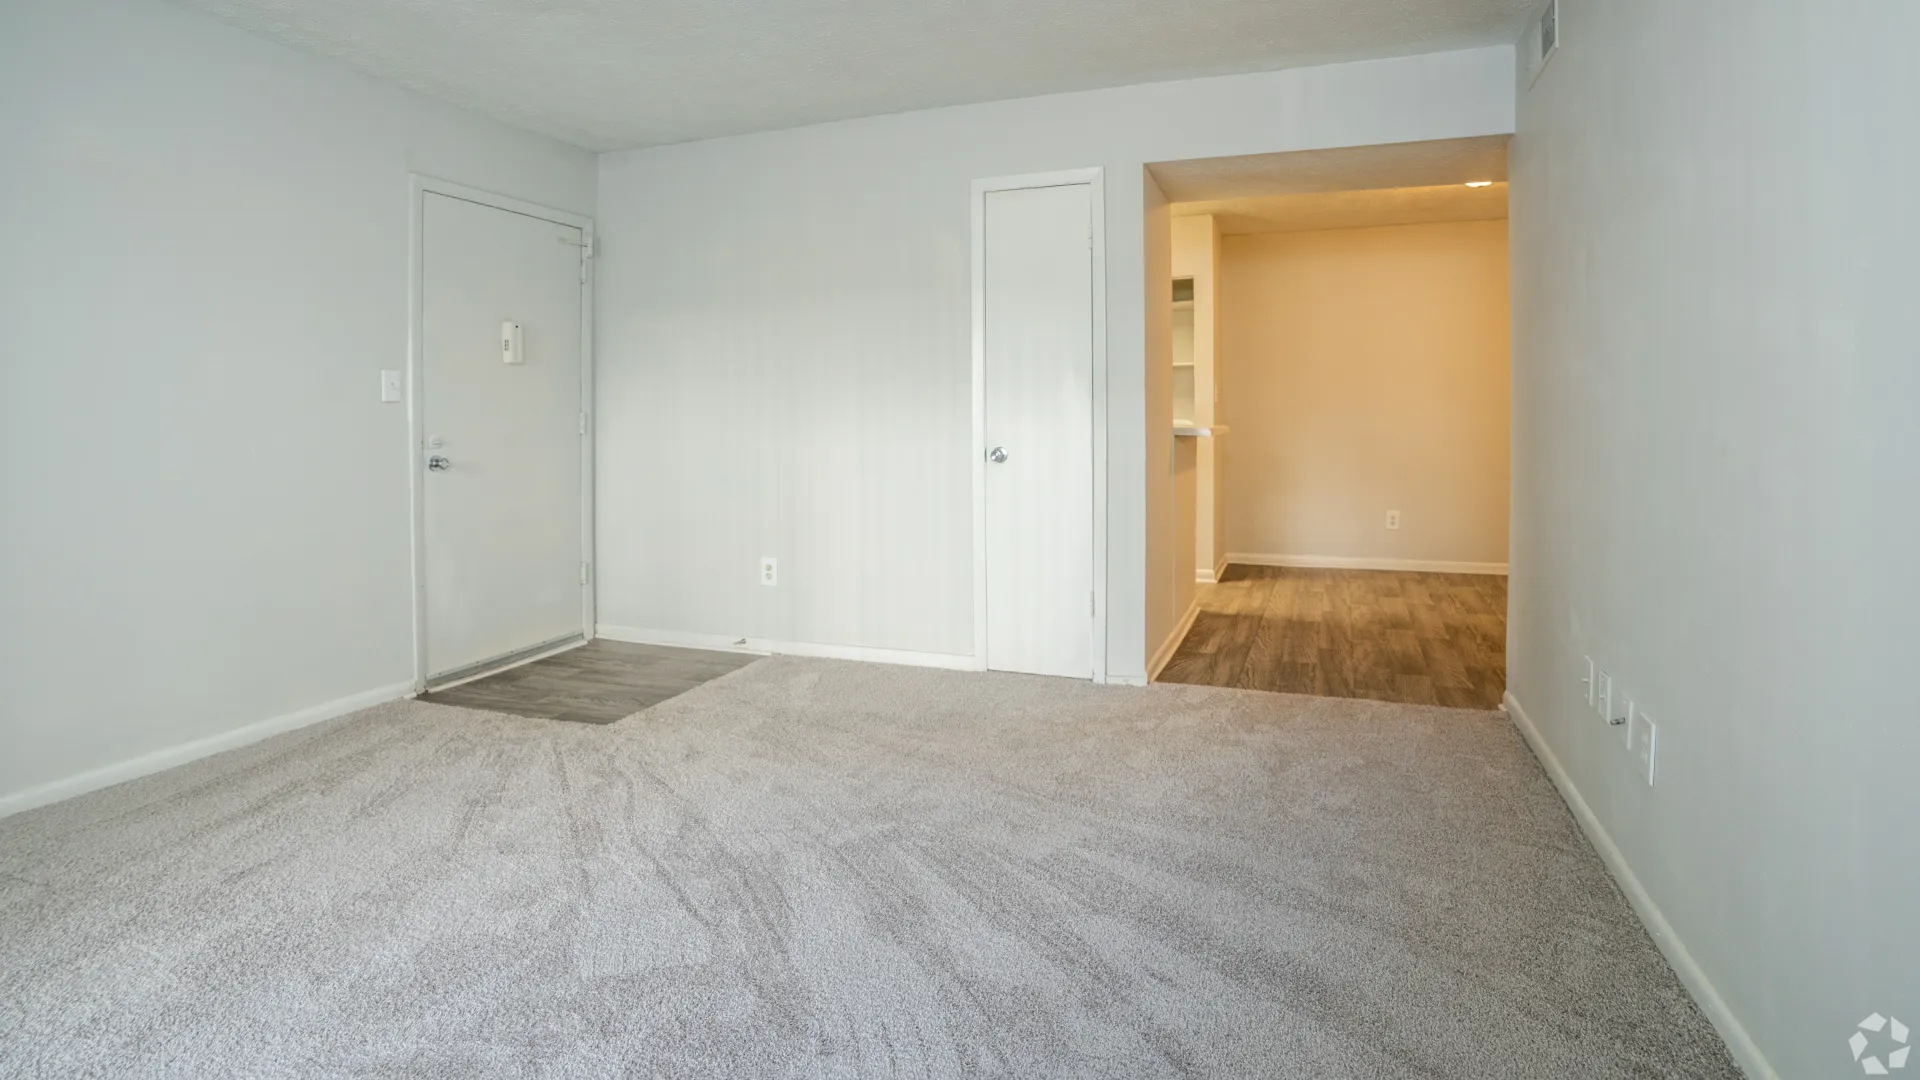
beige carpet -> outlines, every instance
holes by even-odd
[[[1104,688],[1054,680],[779,658],[765,660],[606,728],[411,703],[389,705],[0,823],[0,1076],[140,1077],[1717,1077],[1738,1075],[1514,732],[1499,714],[1192,687]]]

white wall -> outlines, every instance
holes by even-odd
[[[1920,470],[1920,353],[1913,315],[1920,292],[1920,151],[1913,137],[1920,71],[1909,54],[1920,33],[1920,5],[1562,0],[1563,48],[1521,100],[1512,156],[1514,472],[1509,687],[1526,715],[1687,955],[1681,970],[1712,990],[1747,1036],[1750,1072],[1792,1077],[1861,1075],[1846,1046],[1856,1022],[1876,1010],[1920,1027],[1920,719],[1913,670],[1920,643],[1920,571],[1912,497]],[[1608,728],[1584,706],[1582,655],[1603,661],[1660,725],[1658,785],[1648,790]]]
[[[963,654],[972,651],[969,187],[971,179],[1092,165],[1105,167],[1110,398],[1109,669],[1119,677],[1143,678],[1147,651],[1148,402],[1145,397],[1143,163],[1156,160],[1503,133],[1512,127],[1512,51],[1499,48],[1236,77],[1151,85],[919,112],[610,155],[601,161],[598,318],[600,619],[611,627]],[[781,558],[779,587],[755,584],[760,555]],[[1164,443],[1153,467],[1168,467]]]
[[[0,11],[0,364],[0,810],[54,795],[27,789],[331,703],[399,692],[412,676],[405,406],[378,403],[378,370],[406,367],[409,169],[574,210],[593,210],[595,173],[592,155],[491,123],[171,6],[142,0],[10,0]]]
[[[1509,475],[1509,302],[1507,221],[1491,220],[1229,236],[1223,241],[1221,338],[1228,390],[1221,402],[1237,464],[1226,489],[1228,551],[1234,560],[1500,570],[1508,563]],[[1388,510],[1401,512],[1401,529],[1384,528]]]
[[[1181,464],[1172,432],[1173,419],[1171,295],[1172,277],[1172,236],[1169,203],[1153,176],[1143,171],[1143,265],[1144,373],[1146,426],[1144,430],[1146,534],[1145,539],[1145,647],[1151,676],[1156,658],[1165,658],[1189,597],[1183,597],[1176,578],[1180,532],[1191,532],[1191,453],[1188,447],[1186,518],[1183,523],[1178,478]]]

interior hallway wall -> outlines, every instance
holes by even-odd
[[[1920,781],[1920,725],[1912,667],[1920,642],[1920,574],[1911,497],[1920,468],[1920,364],[1913,313],[1920,288],[1920,144],[1912,137],[1920,74],[1909,53],[1920,32],[1920,5],[1759,3],[1748,0],[1561,0],[1562,47],[1531,87],[1520,82],[1520,127],[1511,154],[1514,293],[1514,495],[1509,690],[1637,883],[1642,909],[1696,988],[1704,987],[1754,1077],[1861,1076],[1847,1044],[1859,1020],[1877,1011],[1920,1027]],[[1596,658],[1659,726],[1655,786],[1585,699],[1585,656]]]
[[[1299,560],[1458,565],[1501,570],[1508,561],[1509,417],[1509,319],[1507,222],[1491,221],[1227,236],[1222,243],[1222,420],[1230,426],[1234,465],[1224,487],[1227,550],[1232,561]],[[1385,528],[1389,510],[1402,514],[1398,531]]]
[[[1149,578],[1172,574],[1172,550],[1148,552],[1149,470],[1167,467],[1148,429],[1167,422],[1145,399],[1143,164],[1157,160],[1497,134],[1511,129],[1512,50],[1495,48],[963,106],[607,155],[601,159],[597,313],[600,617],[609,633],[730,642],[744,637],[962,658],[973,648],[970,188],[972,179],[1099,165],[1105,173],[1109,483],[1108,592],[1100,599],[1114,677],[1142,681],[1149,652]],[[756,584],[759,557],[780,558],[780,585]]]
[[[594,210],[593,155],[491,122],[156,0],[7,0],[0,16],[0,508],[0,812],[112,777],[130,760],[165,765],[182,746],[209,749],[273,723],[290,724],[407,690],[413,677],[406,405],[379,402],[379,371],[407,367],[410,169],[578,212]]]
[[[1172,248],[1171,216],[1166,197],[1151,174],[1142,169],[1144,196],[1144,270],[1142,302],[1145,322],[1145,394],[1149,421],[1145,427],[1147,532],[1146,543],[1146,645],[1151,652],[1149,663],[1171,653],[1172,637],[1192,590],[1192,582],[1180,582],[1176,572],[1183,530],[1190,539],[1192,503],[1190,449],[1186,466],[1184,501],[1181,497],[1179,448],[1173,435]]]

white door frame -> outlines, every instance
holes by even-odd
[[[1089,186],[1091,227],[1093,388],[1092,393],[1092,579],[1089,584],[1094,598],[1091,617],[1092,681],[1107,683],[1108,533],[1108,368],[1106,324],[1105,243],[1103,168],[1092,167],[973,180],[971,200],[972,224],[971,240],[974,601],[974,668],[986,670],[988,597],[986,540],[985,327],[985,196],[990,192],[1075,185]]]
[[[406,393],[408,412],[408,469],[411,510],[412,595],[415,693],[424,691],[428,680],[425,529],[425,440],[422,386],[424,334],[424,197],[432,193],[580,229],[582,238],[580,410],[586,419],[580,442],[582,529],[581,561],[587,568],[581,588],[582,636],[589,641],[594,636],[595,612],[594,510],[592,288],[594,229],[592,218],[420,174],[410,174],[409,289],[409,338]]]

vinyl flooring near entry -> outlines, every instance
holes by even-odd
[[[1159,681],[1490,710],[1500,704],[1505,690],[1505,623],[1507,578],[1494,575],[1232,566],[1215,586],[1200,586],[1200,611],[1186,637],[1159,676]]]
[[[755,655],[595,640],[580,647],[481,679],[421,696],[422,701],[527,717],[597,724],[612,723],[753,662]]]

